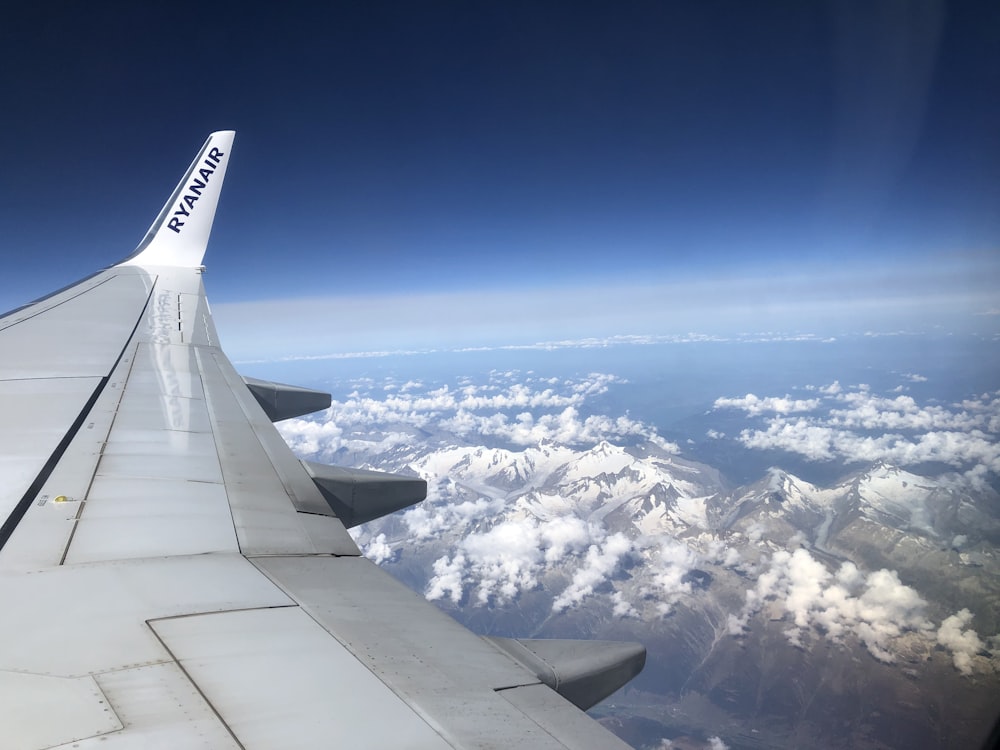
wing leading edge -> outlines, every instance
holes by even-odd
[[[420,500],[426,492],[421,480],[299,462],[270,422],[330,404],[328,394],[240,377],[221,350],[202,285],[202,263],[233,144],[232,130],[210,136],[131,257],[71,287],[0,318],[0,595],[6,606],[0,627],[0,719],[5,741],[23,748],[211,747],[285,748],[325,746],[439,748],[493,747],[588,748],[626,746],[580,711],[624,684],[642,668],[645,652],[639,645],[479,638],[363,558],[345,528]]]

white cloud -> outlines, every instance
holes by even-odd
[[[504,519],[487,530],[469,534],[459,541],[456,552],[438,559],[433,566],[433,575],[424,593],[430,599],[449,598],[457,604],[469,590],[475,592],[474,604],[505,603],[538,586],[540,577],[547,569],[566,564],[586,553],[582,564],[578,567],[567,593],[563,593],[566,603],[561,609],[574,605],[592,592],[594,587],[615,570],[620,559],[632,547],[623,534],[605,538],[603,531],[574,516],[561,515],[543,521],[530,516]],[[630,613],[624,601],[618,607],[625,615]]]
[[[559,413],[544,414],[538,417],[527,411],[519,413],[512,419],[500,412],[481,416],[461,408],[453,417],[443,420],[439,423],[441,427],[461,437],[484,436],[500,438],[514,445],[536,445],[542,442],[551,442],[561,445],[593,444],[609,438],[642,437],[673,453],[680,450],[675,444],[663,440],[647,425],[624,416],[613,418],[601,415],[592,415],[582,418],[576,408],[568,406]]]
[[[783,397],[766,397],[762,398],[751,393],[741,398],[717,398],[714,404],[714,409],[731,408],[743,409],[747,414],[754,416],[766,413],[786,414],[796,412],[807,412],[816,409],[820,404],[820,399],[795,399],[787,394]]]
[[[936,639],[939,644],[951,651],[955,667],[963,674],[968,675],[972,673],[972,658],[985,646],[975,631],[968,627],[974,617],[968,609],[962,609],[957,613],[945,619],[937,632]]]
[[[553,518],[540,526],[539,533],[544,549],[544,558],[547,563],[552,564],[559,562],[569,553],[581,553],[589,544],[593,535],[587,523],[578,517],[570,515],[566,515]]]
[[[402,516],[403,521],[407,526],[412,537],[418,541],[430,538],[449,527],[447,514],[435,512],[432,504],[426,502],[408,510]]]
[[[381,533],[365,545],[362,551],[367,558],[380,565],[392,561],[395,557],[395,552],[386,541],[386,535]]]
[[[717,736],[712,736],[708,738],[708,750],[729,750],[729,746],[725,743]]]
[[[461,602],[465,588],[465,570],[466,560],[463,554],[459,553],[451,557],[447,556],[440,558],[433,563],[433,575],[428,583],[425,593],[426,599],[433,600],[448,598],[457,605]]]
[[[687,575],[695,566],[697,559],[695,555],[686,544],[668,538],[661,540],[650,561],[650,572],[654,590],[652,591],[657,601],[657,610],[662,615],[668,614],[681,598],[691,593],[691,584],[684,580]]]
[[[589,547],[583,565],[576,570],[570,584],[554,601],[552,606],[553,612],[560,612],[577,606],[586,598],[594,593],[595,589],[616,573],[625,558],[633,549],[632,542],[623,533],[616,533],[607,537],[603,543],[595,543]]]
[[[740,553],[736,547],[730,547],[726,549],[725,554],[720,563],[725,567],[737,567],[741,562]]]
[[[621,591],[614,591],[611,596],[612,605],[612,614],[616,617],[623,618],[627,617],[638,618],[639,614],[632,604],[625,600]]]
[[[858,599],[856,610],[847,612],[856,616],[855,631],[869,651],[882,661],[894,661],[892,650],[892,639],[899,635],[905,630],[926,630],[931,626],[922,613],[927,604],[915,590],[900,583],[897,572],[882,569],[866,576],[864,591]],[[849,599],[844,604],[851,603]]]
[[[504,522],[483,533],[470,535],[462,541],[461,546],[472,568],[472,574],[478,585],[477,603],[484,604],[494,601],[502,603],[511,601],[523,590],[529,590],[539,585],[537,576],[541,566],[542,556],[538,527],[531,523]]]
[[[739,615],[731,615],[728,621],[729,633],[737,635],[745,631],[751,618],[769,600],[774,600],[789,617],[793,626],[784,631],[791,644],[802,647],[806,637],[825,637],[839,643],[848,635],[856,637],[877,660],[894,662],[897,639],[906,632],[927,632],[932,628],[924,614],[926,603],[915,590],[901,583],[896,572],[884,569],[864,575],[853,563],[846,562],[833,574],[806,550],[801,548],[792,553],[782,550],[775,553],[767,570],[759,576],[755,587],[746,592],[746,603]]]
[[[743,429],[737,439],[750,449],[786,451],[796,453],[814,461],[842,460],[850,462],[872,462],[880,460],[900,465],[911,465],[926,462],[942,462],[980,474],[985,471],[1000,472],[1000,392],[988,393],[950,405],[922,404],[909,395],[879,396],[863,383],[845,390],[835,383],[830,386],[807,388],[821,395],[819,399],[795,400],[790,397],[761,397],[751,394],[741,398],[719,398],[714,408],[739,408],[751,416],[764,418],[763,426]],[[909,378],[915,383],[921,376],[910,374]]]
[[[480,519],[485,519],[500,512],[505,504],[502,498],[477,497],[469,500],[459,500],[454,498],[447,487],[441,485],[450,485],[450,479],[438,480],[432,477],[428,483],[428,497],[424,502],[403,512],[402,521],[407,526],[409,538],[419,541],[430,539],[452,528],[465,525]]]
[[[739,439],[746,447],[757,449],[774,449],[798,453],[812,460],[830,460],[836,458],[851,462],[874,462],[880,460],[903,466],[935,461],[959,467],[965,465],[980,464],[990,471],[1000,472],[1000,447],[995,440],[979,432],[933,431],[912,437],[894,433],[872,436],[818,424],[806,419],[791,420],[775,420],[764,430],[744,430]]]
[[[932,643],[938,643],[950,651],[956,668],[964,674],[972,674],[973,658],[985,645],[970,625],[973,616],[966,608],[945,619],[936,630],[925,615],[926,603],[914,589],[903,584],[895,571],[885,569],[865,574],[852,563],[844,562],[835,572],[831,572],[805,549],[799,549],[792,553],[781,550],[774,554],[767,569],[759,576],[755,587],[746,592],[746,603],[739,614],[730,614],[727,623],[729,633],[738,636],[745,632],[752,617],[769,601],[773,601],[792,623],[784,632],[789,642],[798,647],[805,647],[807,638],[823,637],[840,644],[848,635],[857,638],[875,659],[885,662],[895,662],[901,636],[911,633]]]
[[[307,418],[287,420],[278,424],[279,431],[297,454],[325,459],[342,450],[358,453],[382,453],[413,442],[412,430],[443,430],[463,439],[497,438],[513,445],[525,446],[548,442],[563,445],[595,444],[605,439],[645,439],[666,451],[677,452],[678,446],[662,439],[651,426],[624,415],[616,417],[582,413],[587,402],[606,392],[610,386],[623,381],[612,375],[597,373],[568,380],[540,378],[514,371],[493,373],[488,384],[461,383],[457,388],[446,385],[430,387],[416,380],[399,384],[388,378],[379,384],[367,379],[357,383],[358,389],[345,400],[335,400],[323,414]]]

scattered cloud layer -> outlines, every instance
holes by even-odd
[[[457,605],[467,600],[475,606],[507,604],[525,592],[540,588],[545,577],[553,596],[551,611],[558,613],[577,608],[598,593],[605,597],[615,617],[638,617],[640,613],[628,594],[613,584],[630,562],[643,565],[646,584],[641,594],[656,601],[656,612],[665,616],[683,596],[691,593],[691,584],[685,580],[697,561],[697,555],[683,543],[670,540],[633,539],[621,532],[609,533],[602,527],[567,513],[547,519],[530,516],[500,516],[501,520],[486,531],[468,533],[459,541],[454,551],[437,559],[433,565],[433,573],[424,591],[430,600],[446,599]],[[568,584],[562,579],[568,571]]]
[[[795,412],[806,412],[814,410],[819,407],[820,403],[819,399],[811,399],[799,400],[787,395],[783,397],[758,397],[752,393],[740,398],[720,398],[715,401],[714,407],[718,409],[725,408],[733,408],[740,409],[753,416],[770,413],[779,414],[787,414]]]
[[[875,462],[880,460],[899,465],[939,462],[966,469],[974,475],[1000,471],[1000,391],[987,393],[952,404],[922,403],[909,395],[884,396],[876,394],[866,384],[845,388],[836,383],[813,389],[816,398],[796,399],[788,395],[780,397],[760,397],[752,393],[739,398],[720,398],[715,401],[714,409],[739,409],[751,417],[760,418],[761,425],[741,430],[738,439],[746,448],[789,451],[815,461]],[[927,379],[907,372],[906,381],[917,383]]]
[[[260,359],[238,359],[233,363],[238,365],[287,362],[306,362],[332,360],[371,359],[416,356],[429,354],[528,351],[551,351],[575,349],[603,349],[615,347],[710,343],[748,343],[809,342],[832,343],[837,337],[806,332],[763,331],[735,333],[727,335],[691,331],[677,334],[631,334],[538,340],[530,343],[519,343],[465,346],[450,348],[402,348],[285,355]],[[869,333],[865,335],[894,335]]]
[[[645,439],[665,450],[678,451],[677,446],[661,438],[651,426],[624,415],[615,417],[589,412],[591,399],[606,392],[611,385],[624,382],[612,375],[597,373],[571,379],[541,378],[510,371],[493,373],[488,383],[428,386],[418,381],[373,383],[362,383],[346,400],[337,400],[319,417],[286,420],[277,427],[294,450],[303,455],[328,457],[341,450],[379,452],[413,441],[411,430],[437,430],[475,443],[487,438],[519,446],[536,445],[542,442],[576,446],[594,444],[602,440]]]
[[[546,567],[563,561],[568,556],[579,556],[587,549],[587,561],[584,567],[601,566],[592,559],[597,549],[597,557],[609,560],[599,573],[601,579],[617,566],[617,557],[628,551],[628,541],[619,539],[605,539],[602,530],[573,516],[562,516],[542,521],[530,517],[503,521],[484,532],[469,534],[462,539],[454,553],[440,558],[434,563],[434,574],[427,586],[425,593],[430,600],[448,598],[456,604],[462,601],[467,589],[475,589],[475,604],[507,604],[524,591],[536,588]],[[577,591],[569,595],[574,604],[591,592],[598,576],[585,577],[578,583],[574,581]],[[587,581],[592,581],[591,588],[587,591]],[[558,612],[566,606],[554,607]]]

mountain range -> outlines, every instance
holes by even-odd
[[[359,528],[356,537],[367,555],[479,633],[506,636],[640,639],[650,650],[646,670],[625,689],[594,709],[594,715],[636,747],[822,748],[969,747],[979,743],[993,721],[1000,692],[1000,629],[1000,496],[987,483],[955,472],[917,474],[880,461],[822,487],[775,467],[753,483],[734,487],[716,468],[682,458],[665,442],[639,439],[581,447],[543,441],[527,447],[464,444],[452,435],[405,427],[409,440],[369,440],[321,457],[325,460],[418,475],[429,481],[428,499],[421,505]]]

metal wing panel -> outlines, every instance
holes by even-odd
[[[83,290],[75,287],[62,294],[0,320],[0,350],[4,355],[0,360],[0,380],[93,376],[104,377],[110,372],[144,309],[153,281],[145,275],[130,269],[117,272],[106,271],[83,284]]]
[[[110,672],[138,666],[173,661],[147,626],[147,620],[191,614],[249,608],[293,605],[293,601],[257,572],[254,567],[239,555],[199,555],[182,557],[134,559],[96,564],[65,565],[28,574],[0,573],[0,600],[6,603],[0,622],[0,670],[69,677]]]

